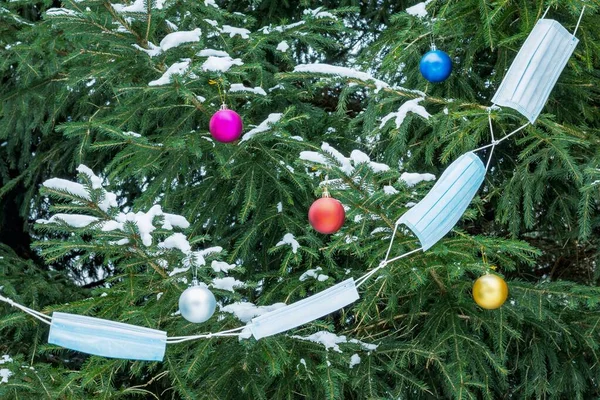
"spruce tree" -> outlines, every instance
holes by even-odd
[[[357,278],[381,264],[393,235],[392,257],[420,247],[410,230],[393,230],[396,220],[427,194],[446,167],[461,154],[490,142],[488,114],[498,138],[525,122],[513,109],[489,109],[490,101],[525,38],[545,11],[572,32],[584,4],[587,8],[576,35],[581,40],[537,121],[496,148],[482,188],[455,229],[430,249],[390,263],[359,287],[360,299],[341,310],[293,330],[257,341],[251,337],[214,337],[169,344],[163,362],[131,361],[89,355],[47,344],[48,326],[7,305],[0,305],[0,397],[5,398],[148,398],[163,399],[394,398],[593,398],[599,396],[599,327],[598,252],[600,184],[599,2],[574,0],[503,2],[430,0],[407,13],[385,4],[394,14],[378,17],[371,8],[351,8],[347,2],[328,2],[328,10],[313,3],[277,8],[277,2],[147,1],[119,4],[101,0],[69,0],[59,4],[21,0],[0,3],[0,199],[5,203],[0,248],[0,294],[43,313],[68,312],[167,331],[173,337],[241,328],[255,316],[308,297],[350,277]],[[195,274],[218,298],[216,315],[203,324],[188,323],[178,312],[178,300]],[[309,206],[327,190],[346,207],[345,223],[338,233],[326,236],[313,230],[306,219]],[[509,282],[509,300],[498,310],[483,310],[472,300],[472,282],[493,268]],[[209,120],[224,102],[243,117],[245,128],[240,142],[219,144],[208,133]],[[452,77],[440,84],[427,83],[419,73],[418,63],[433,41],[453,58]],[[25,223],[29,237],[17,240],[10,232],[14,223]]]

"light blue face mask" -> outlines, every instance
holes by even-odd
[[[166,345],[166,332],[102,319],[59,312],[53,312],[48,342],[73,350],[95,355],[113,358],[154,361],[162,361],[165,353]]]
[[[537,119],[561,73],[574,50],[578,42],[577,38],[556,21],[548,19],[540,19],[528,37],[518,53],[492,100],[494,104],[505,106],[515,109],[523,115],[532,123]]]
[[[426,251],[449,232],[460,218],[470,203],[483,181],[486,171],[485,167],[480,158],[472,152],[468,152],[457,159],[448,167],[428,194],[416,205],[400,217],[397,223],[402,223],[409,227],[418,238],[422,246],[422,250]]]
[[[312,296],[286,306],[264,314],[253,319],[249,328],[256,340],[292,329],[301,325],[315,320],[354,302],[360,298],[355,285],[354,279],[350,278]]]

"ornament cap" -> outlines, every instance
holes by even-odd
[[[220,110],[227,110],[228,108],[228,106],[224,103],[223,102],[220,108]]]
[[[322,197],[323,198],[330,198],[331,196],[327,187],[325,186],[323,190]]]

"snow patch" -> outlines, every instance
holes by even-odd
[[[436,179],[435,175],[427,173],[422,174],[418,173],[409,173],[405,172],[401,174],[400,180],[404,182],[407,186],[411,187],[423,181],[432,181]]]
[[[189,68],[190,62],[191,64],[191,59],[182,59],[182,61],[172,64],[159,79],[155,80],[148,83],[149,86],[159,86],[169,84],[173,75],[183,75]]]
[[[283,237],[282,240],[277,243],[275,247],[277,247],[288,244],[292,247],[292,251],[295,255],[297,252],[297,250],[300,246],[299,242],[295,239],[294,235],[290,233],[286,233]]]
[[[268,131],[270,128],[270,126],[276,123],[280,120],[283,115],[282,113],[271,113],[266,119],[257,126],[249,131],[244,135],[240,141],[240,143],[246,141],[250,139],[255,135],[262,132]]]
[[[214,278],[211,286],[217,289],[225,290],[227,291],[234,292],[234,287],[238,287],[242,288],[246,286],[245,283],[238,280],[232,277],[227,277],[223,278]]]
[[[357,354],[353,354],[351,357],[349,365],[350,370],[351,369],[356,365],[360,364],[361,360],[360,356]]]
[[[415,16],[421,18],[425,18],[428,14],[426,8],[427,5],[432,1],[434,0],[427,0],[424,2],[422,2],[415,5],[406,9],[405,11],[410,15]]]
[[[388,195],[393,195],[399,193],[399,191],[392,186],[391,185],[387,185],[383,187],[383,189],[384,193]]]
[[[158,247],[166,249],[178,249],[185,254],[189,254],[191,251],[191,246],[188,241],[185,235],[181,233],[175,233],[170,236],[166,238],[163,242],[158,243]]]
[[[211,268],[216,272],[221,272],[228,273],[228,272],[236,267],[236,264],[229,264],[226,262],[213,260],[211,264]]]
[[[330,278],[329,277],[329,276],[322,274],[320,274],[317,272],[322,271],[322,267],[318,267],[314,269],[310,269],[303,273],[299,278],[300,281],[305,281],[310,277],[314,278],[320,282],[322,282]]]
[[[63,179],[59,178],[52,178],[43,182],[43,186],[47,188],[52,189],[59,191],[68,193],[86,200],[90,202],[91,198],[85,187],[81,184]]]
[[[185,43],[200,42],[201,30],[197,28],[191,31],[180,31],[171,33],[166,35],[161,41],[159,45],[162,51],[166,51],[173,48],[177,47]]]
[[[257,306],[252,303],[248,302],[237,302],[221,308],[221,311],[226,312],[233,314],[242,322],[247,323],[252,319],[265,313],[274,311],[287,305],[284,303],[276,303],[272,305],[266,306]]]
[[[282,41],[277,45],[276,50],[283,52],[286,52],[289,48],[290,47],[286,41]]]
[[[61,213],[53,215],[49,220],[41,219],[36,220],[36,223],[41,224],[49,224],[54,223],[63,222],[68,225],[77,228],[82,228],[100,220],[96,217],[86,215],[72,214],[65,214]]]
[[[324,11],[319,11],[324,7],[319,7],[315,9],[307,9],[303,11],[304,16],[305,15],[309,15],[315,18],[329,18],[337,20],[337,17],[332,14],[332,13]]]
[[[51,16],[76,16],[79,14],[78,13],[72,10],[64,8],[48,8],[50,9],[46,10],[46,15]]]
[[[207,60],[203,63],[202,68],[205,71],[211,71],[226,72],[234,65],[240,66],[244,64],[239,58],[235,59],[228,56],[224,57],[209,56]]]
[[[243,84],[232,84],[230,88],[229,92],[249,92],[265,96],[267,95],[265,91],[260,87],[255,87],[253,88],[244,86]]]
[[[423,106],[418,104],[425,99],[422,97],[407,101],[401,105],[397,112],[394,112],[389,114],[383,118],[378,129],[382,129],[388,121],[395,117],[395,121],[396,129],[399,129],[402,124],[407,116],[408,112],[412,112],[417,114],[426,119],[429,119],[431,115],[429,114]]]
[[[369,74],[358,70],[346,67],[336,66],[320,63],[315,63],[313,64],[302,64],[298,65],[294,68],[294,72],[302,73],[302,72],[334,75],[342,77],[356,79],[367,82],[368,81],[373,81],[376,87],[375,93],[382,89],[391,87],[387,83],[375,78]]]
[[[249,35],[251,32],[245,28],[241,28],[235,27],[228,25],[223,25],[222,29],[221,30],[222,33],[228,33],[232,39],[235,35],[239,35],[242,39],[249,39]]]

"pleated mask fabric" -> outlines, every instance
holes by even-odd
[[[557,21],[548,19],[540,19],[528,37],[518,53],[492,100],[494,104],[505,106],[515,109],[527,118],[533,124],[541,112],[551,92],[574,50],[579,40],[570,33]]]
[[[157,361],[162,361],[165,353],[167,333],[163,331],[127,324],[91,317],[59,312],[53,312],[48,342],[73,350],[89,354],[113,358],[136,360]]]
[[[486,169],[480,158],[472,152],[468,152],[450,164],[430,191],[420,202],[400,217],[397,223],[402,223],[409,227],[418,238],[424,251],[428,250],[453,228],[465,211],[484,180]]]
[[[359,299],[359,295],[353,278],[350,278],[316,294],[299,301],[286,306],[264,314],[253,319],[249,328],[256,340],[277,334],[315,320],[339,309]]]

